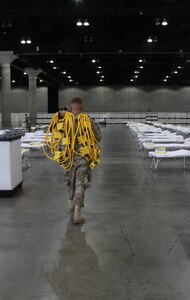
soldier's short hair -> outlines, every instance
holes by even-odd
[[[74,97],[71,101],[71,104],[77,104],[82,105],[82,99],[80,98],[75,97],[75,99]]]

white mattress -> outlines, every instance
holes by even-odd
[[[28,155],[30,152],[30,150],[28,149],[22,148],[21,151],[21,157],[25,156],[23,155]]]
[[[26,143],[21,143],[21,148],[37,149],[41,149],[43,145],[43,143],[39,143],[38,145],[38,143],[34,144]]]
[[[23,137],[22,139],[21,137],[21,142],[25,143],[26,142],[43,142],[46,140],[43,138],[27,138]]]
[[[155,143],[182,143],[184,142],[184,138],[178,138],[174,137],[176,138],[163,138],[157,139],[159,138],[140,139],[140,142],[150,142],[148,141]]]
[[[161,153],[163,152],[149,152],[149,157],[152,158],[171,158],[190,157],[190,151],[182,149],[174,151],[168,151]]]
[[[147,150],[149,150],[154,149],[158,147],[173,148],[180,148],[178,149],[185,148],[190,148],[190,142],[185,142],[187,143],[167,143],[169,144],[165,143],[159,144],[160,143],[155,144],[157,143],[153,144],[149,143],[143,143],[143,148]]]

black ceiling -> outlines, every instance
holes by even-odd
[[[0,51],[13,50],[18,57],[12,66],[12,77],[15,81],[14,85],[27,85],[27,76],[22,73],[25,67],[41,68],[44,72],[39,75],[38,84],[75,85],[95,85],[100,84],[115,85],[174,84],[185,85],[190,84],[190,1],[174,0],[119,0],[83,0],[79,1],[73,0],[56,0],[52,1],[42,0],[5,0],[0,0]],[[76,23],[78,19],[89,21],[90,25],[78,27]],[[166,18],[168,26],[156,25],[157,18],[161,22]],[[32,44],[21,44],[21,39],[31,39]],[[150,35],[154,39],[153,43],[146,42]],[[96,63],[92,63],[92,59],[96,59]],[[55,63],[50,63],[51,59]],[[142,64],[139,59],[143,60]]]

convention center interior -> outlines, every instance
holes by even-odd
[[[190,61],[190,2],[182,0],[0,0],[0,300],[190,300]]]

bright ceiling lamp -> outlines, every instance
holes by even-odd
[[[90,25],[88,20],[86,19],[85,18],[83,25],[85,26],[89,26]]]
[[[84,25],[83,24],[81,20],[82,19],[78,19],[78,21],[77,21],[76,25],[80,27],[80,26]]]
[[[152,43],[153,41],[152,37],[150,36],[147,40],[148,43]]]
[[[26,44],[26,42],[23,38],[21,41],[21,44]]]
[[[162,26],[167,26],[168,24],[168,23],[166,19],[163,19],[162,24]]]
[[[54,60],[50,60],[49,62],[53,64],[54,62]]]
[[[92,59],[92,63],[96,63],[96,60],[94,59]]]
[[[32,42],[30,38],[29,37],[26,41],[27,44],[31,44]]]

